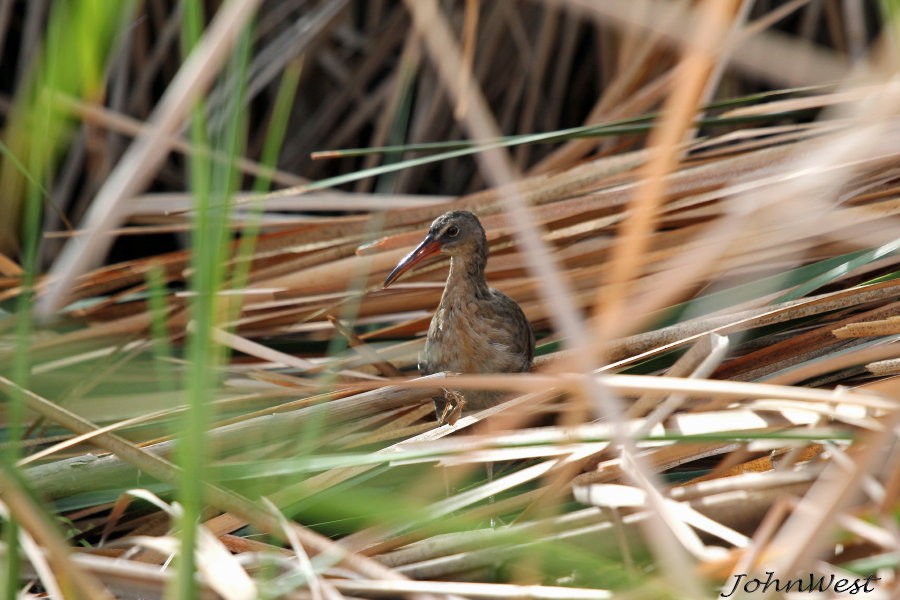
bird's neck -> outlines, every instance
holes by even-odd
[[[467,297],[476,297],[481,298],[489,296],[489,288],[485,278],[486,257],[478,255],[471,256],[455,256],[451,258],[450,270],[447,281],[445,292],[463,294]]]

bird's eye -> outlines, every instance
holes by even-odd
[[[446,235],[449,237],[456,237],[459,233],[459,228],[455,226],[450,226],[446,231]]]

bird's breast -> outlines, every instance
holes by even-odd
[[[469,301],[464,303],[452,302],[440,306],[433,317],[426,341],[425,358],[431,372],[448,371],[462,373],[479,373],[506,372],[519,369],[510,369],[513,358],[501,327],[491,318],[489,313],[475,301]]]

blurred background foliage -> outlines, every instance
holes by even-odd
[[[786,573],[805,568],[882,575],[884,590],[896,589],[898,307],[897,6],[892,0],[570,0],[550,1],[242,0],[0,0],[0,362],[4,591],[72,597],[194,597],[202,591],[225,597],[378,597],[395,590],[446,597],[604,598],[613,592],[650,597],[715,597],[728,575],[769,557]],[[492,381],[522,394],[501,410],[440,427],[433,421],[432,389],[398,384],[397,377],[414,374],[422,337],[441,292],[447,262],[415,270],[397,289],[380,290],[385,275],[437,215],[453,206],[476,211],[489,232],[491,283],[519,300],[539,336],[537,374]],[[526,243],[490,154],[506,155],[543,246]],[[550,286],[533,265],[547,251],[560,285]],[[627,437],[616,425],[623,417],[637,434]],[[576,385],[589,371],[598,388]],[[413,22],[437,6],[425,28]]]

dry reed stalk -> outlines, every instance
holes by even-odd
[[[320,3],[312,16],[292,0],[267,5],[258,20],[249,71],[249,141],[236,167],[259,175],[273,88],[287,64],[303,60],[303,73],[275,180],[291,187],[268,194],[243,192],[228,227],[242,232],[259,201],[263,232],[251,255],[238,255],[239,239],[227,249],[228,269],[248,268],[249,283],[220,292],[243,309],[215,332],[217,341],[237,353],[222,370],[223,389],[209,392],[217,413],[209,435],[220,472],[275,503],[263,508],[217,484],[208,486],[204,525],[250,565],[259,551],[292,558],[313,585],[294,596],[407,592],[434,597],[607,597],[604,590],[521,585],[534,567],[552,584],[560,580],[533,557],[590,547],[586,556],[642,569],[655,538],[666,538],[672,581],[688,572],[721,580],[773,560],[779,568],[844,569],[854,556],[875,557],[893,550],[888,520],[900,493],[896,448],[877,461],[875,447],[889,448],[898,390],[893,320],[898,293],[896,83],[875,73],[864,85],[847,80],[849,61],[866,55],[865,9],[796,0],[767,11],[744,2],[675,5],[653,1],[634,11],[623,2],[499,3]],[[41,302],[77,300],[59,330],[40,329],[31,341],[33,385],[19,391],[38,412],[62,423],[69,434],[33,427],[26,447],[44,448],[22,462],[34,490],[76,508],[64,511],[85,540],[94,540],[111,509],[117,537],[131,533],[157,549],[168,549],[167,520],[104,500],[81,501],[83,494],[137,478],[134,462],[162,481],[173,481],[171,419],[184,410],[180,381],[191,279],[189,250],[173,250],[113,263],[86,273],[59,272],[71,254],[37,285]],[[155,104],[154,89],[183,85],[183,65],[169,58],[182,19],[178,8],[147,0],[146,22],[121,40],[107,76],[108,102],[65,101],[83,125],[53,182],[52,198],[80,205],[98,190],[114,209],[88,219],[126,222],[60,234],[75,246],[189,231],[193,215],[182,166],[169,149],[204,154],[178,140],[179,106]],[[459,389],[509,389],[519,396],[440,428],[431,421],[434,381],[407,381],[443,284],[446,262],[419,268],[401,286],[382,292],[381,279],[435,216],[452,207],[476,211],[488,231],[490,283],[517,298],[540,333],[538,372],[521,376],[446,376]],[[355,181],[358,190],[394,190],[379,195],[315,190],[313,180],[426,154],[422,151],[349,157],[337,147],[471,138],[477,140],[638,116],[667,99],[664,113],[599,137],[500,147]],[[125,555],[118,546],[70,556],[115,593],[131,584],[159,595],[169,577],[142,568],[162,557]],[[416,512],[403,523],[388,518],[342,525],[361,514],[334,508],[335,526],[306,507],[357,500],[380,486],[397,490],[393,501],[415,499]],[[744,73],[790,85],[815,84],[732,105],[706,107],[699,98],[736,96],[755,87]],[[22,292],[22,271],[14,256],[0,256],[0,299],[13,302]],[[143,181],[120,183],[129,159],[152,137]],[[470,581],[505,558],[515,563],[506,585],[475,584]],[[289,549],[233,535],[251,522],[282,537]],[[208,100],[210,123],[222,122],[218,108],[234,86],[223,81]],[[109,161],[121,153],[122,139],[106,129],[139,137],[108,179]],[[13,358],[12,321],[6,319],[0,356]],[[483,462],[499,464],[494,481],[474,481]],[[684,484],[665,479],[690,468],[706,474]],[[344,568],[309,569],[332,554],[344,559]],[[27,26],[38,32],[43,8],[28,6]],[[467,578],[465,583],[402,580],[398,576]],[[836,530],[848,544],[840,555],[826,537]],[[585,350],[599,346],[611,362],[598,365]],[[166,309],[150,311],[149,293],[162,293]],[[147,281],[154,269],[162,269],[163,290]],[[507,527],[480,528],[494,518],[512,519]],[[86,454],[91,443],[114,451],[107,455]],[[575,498],[604,507],[573,510]],[[174,387],[156,391],[161,371]],[[326,348],[344,342],[351,348],[331,355]],[[0,40],[8,28],[0,2]],[[836,471],[846,488],[828,483]],[[314,148],[331,160],[310,160]]]

